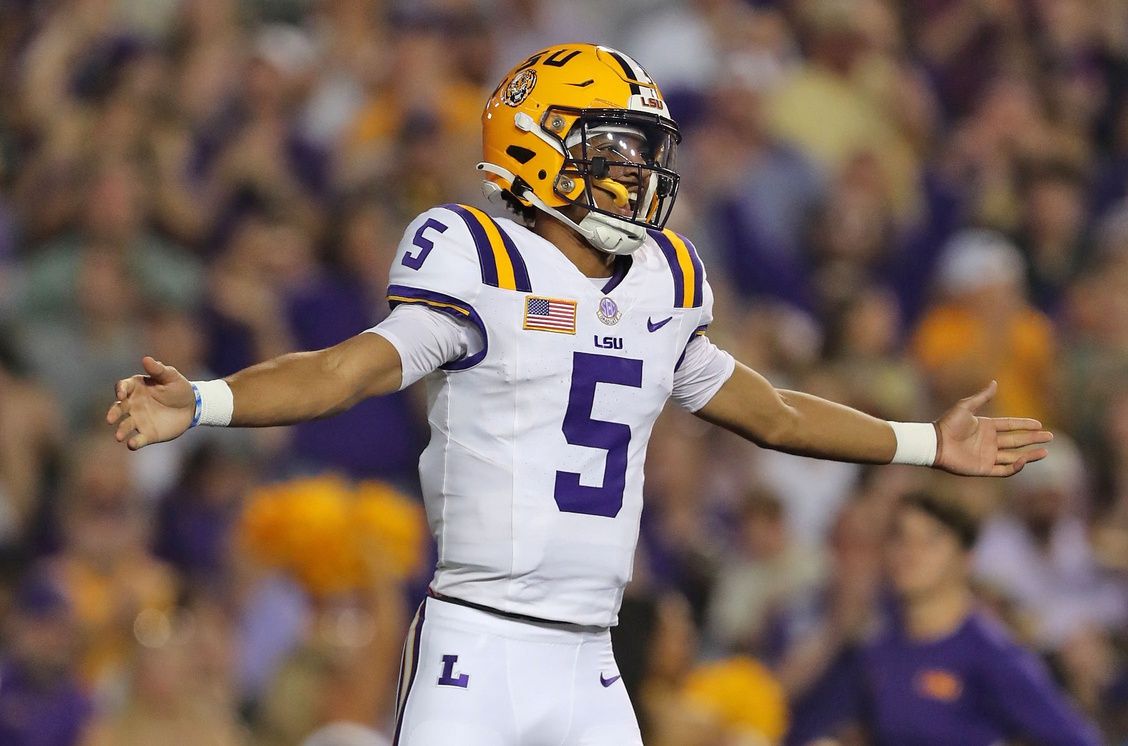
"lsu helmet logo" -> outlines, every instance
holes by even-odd
[[[537,80],[537,74],[535,70],[531,69],[526,69],[519,72],[512,80],[506,88],[502,96],[502,101],[509,106],[516,107],[520,105],[528,96],[532,91],[536,84]]]

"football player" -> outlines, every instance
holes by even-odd
[[[711,319],[712,295],[700,257],[689,239],[664,228],[680,184],[674,156],[681,136],[658,87],[633,58],[607,47],[570,43],[539,51],[509,72],[490,97],[483,114],[484,176],[487,195],[512,208],[518,220],[494,217],[467,205],[450,204],[428,210],[408,225],[391,270],[388,300],[394,310],[380,325],[328,349],[284,355],[216,381],[190,382],[174,369],[147,356],[143,373],[118,382],[107,419],[130,450],[172,439],[197,426],[272,426],[330,416],[362,400],[426,381],[432,436],[419,464],[427,514],[439,555],[430,591],[410,627],[404,650],[394,740],[404,746],[456,743],[462,746],[561,744],[621,746],[642,742],[612,654],[609,633],[631,572],[642,504],[643,466],[650,429],[668,399],[762,446],[810,456],[866,463],[912,463],[964,474],[1005,476],[1044,456],[1049,434],[1033,419],[979,417],[974,413],[994,395],[995,383],[958,404],[934,423],[890,423],[817,397],[777,388],[712,344],[704,333]]]

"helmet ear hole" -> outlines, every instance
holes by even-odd
[[[523,165],[527,163],[535,157],[535,152],[527,148],[516,145],[511,145],[506,148],[506,154],[511,157],[519,163]]]

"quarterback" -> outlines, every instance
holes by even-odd
[[[957,404],[934,423],[890,423],[818,397],[776,388],[708,340],[712,295],[703,264],[689,239],[665,228],[679,188],[675,154],[681,135],[657,86],[633,58],[607,47],[572,43],[539,51],[505,75],[483,112],[483,175],[486,194],[518,219],[496,218],[468,205],[450,204],[427,210],[407,227],[392,266],[387,298],[393,310],[379,325],[328,349],[284,355],[219,380],[190,382],[172,367],[146,356],[143,373],[118,382],[107,419],[130,450],[175,438],[194,426],[279,426],[332,415],[364,399],[426,382],[431,438],[419,464],[427,515],[439,555],[429,594],[410,626],[404,650],[394,739],[401,746],[533,746],[537,745],[626,746],[642,741],[612,653],[609,634],[631,573],[642,505],[644,458],[653,424],[668,399],[764,447],[810,456],[865,463],[911,463],[969,475],[1007,476],[1045,455],[1050,436],[1036,420],[975,416],[994,393],[995,383]]]

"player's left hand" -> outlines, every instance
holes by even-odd
[[[997,390],[997,382],[992,381],[987,387],[975,394],[961,400],[938,420],[938,447],[935,467],[956,474],[974,476],[1010,476],[1021,470],[1026,464],[1046,458],[1048,451],[1043,447],[1031,447],[1052,441],[1052,433],[1043,429],[1041,423],[1035,419],[1002,417],[998,418],[976,416],[976,412],[992,399]]]

